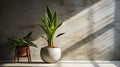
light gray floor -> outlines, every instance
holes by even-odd
[[[0,63],[0,67],[120,67],[120,61],[61,61],[57,63],[49,63],[37,62],[33,62],[29,63],[25,62],[15,63],[16,64],[12,63]]]

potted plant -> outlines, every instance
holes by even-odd
[[[43,61],[46,62],[57,62],[61,57],[61,49],[60,48],[55,46],[54,42],[55,38],[56,38],[64,34],[65,33],[61,33],[56,36],[55,35],[56,30],[61,26],[63,22],[59,23],[57,23],[58,21],[58,16],[56,10],[53,14],[50,8],[48,7],[46,7],[46,11],[45,16],[46,14],[45,18],[44,18],[40,16],[40,20],[42,21],[42,25],[41,23],[38,24],[44,31],[46,35],[47,36],[40,36],[43,38],[47,41],[48,45],[48,46],[41,48],[41,52],[40,50],[41,54],[40,54]]]
[[[27,35],[21,38],[17,37],[13,37],[8,39],[9,46],[11,46],[11,50],[13,48],[15,48],[15,51],[14,62],[16,62],[16,59],[17,57],[19,62],[19,57],[28,57],[28,62],[31,61],[30,52],[29,46],[38,47],[31,41],[34,39],[31,38],[32,32],[29,32]]]

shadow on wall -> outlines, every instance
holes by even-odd
[[[119,10],[120,2],[119,0],[115,0],[115,18],[114,25],[115,29],[114,27],[115,33],[115,37],[114,35],[115,39],[114,50],[113,59],[111,60],[115,60],[119,61],[120,59],[120,51],[119,53],[120,47],[120,18],[119,20],[120,16],[119,14],[120,12],[120,8]]]
[[[0,60],[12,60],[13,58],[14,53],[13,51],[15,50],[9,50],[9,46],[7,46],[7,38],[13,37],[14,36],[21,37],[25,35],[27,33],[31,31],[33,32],[33,37],[35,40],[38,36],[39,38],[39,32],[40,34],[44,34],[41,30],[37,25],[37,21],[40,21],[37,19],[39,19],[38,15],[43,13],[41,12],[44,12],[44,9],[40,6],[38,5],[40,4],[36,4],[40,1],[38,0],[34,1],[30,0],[20,0],[18,1],[14,0],[8,1],[10,0],[1,0],[0,3],[0,24],[1,22],[0,27],[1,32],[0,35]]]

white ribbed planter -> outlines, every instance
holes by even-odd
[[[59,48],[52,48],[45,47],[41,48],[41,52],[40,50],[41,54],[41,58],[44,62],[51,63],[59,61],[61,57],[61,49]]]

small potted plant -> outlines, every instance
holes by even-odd
[[[30,52],[29,46],[38,47],[31,41],[34,39],[31,38],[32,32],[29,32],[27,35],[21,38],[17,37],[8,38],[8,42],[9,46],[12,46],[9,48],[13,49],[11,48],[15,48],[15,51],[14,62],[16,62],[16,58],[20,59],[18,58],[21,57],[28,57],[28,61],[31,61]],[[19,60],[18,59],[18,61],[19,61]]]
[[[56,36],[55,35],[56,30],[61,26],[63,22],[59,23],[57,23],[58,21],[58,16],[56,10],[53,14],[50,8],[48,7],[46,7],[46,11],[45,16],[46,14],[45,18],[44,18],[40,16],[40,20],[42,21],[42,25],[41,23],[38,24],[44,31],[46,35],[47,36],[40,36],[43,38],[47,41],[48,45],[48,46],[41,48],[41,52],[40,50],[41,54],[40,53],[41,57],[44,62],[58,62],[56,61],[60,60],[61,56],[61,49],[60,48],[55,46],[54,42],[55,38],[56,38],[64,34],[65,33],[61,33]]]

